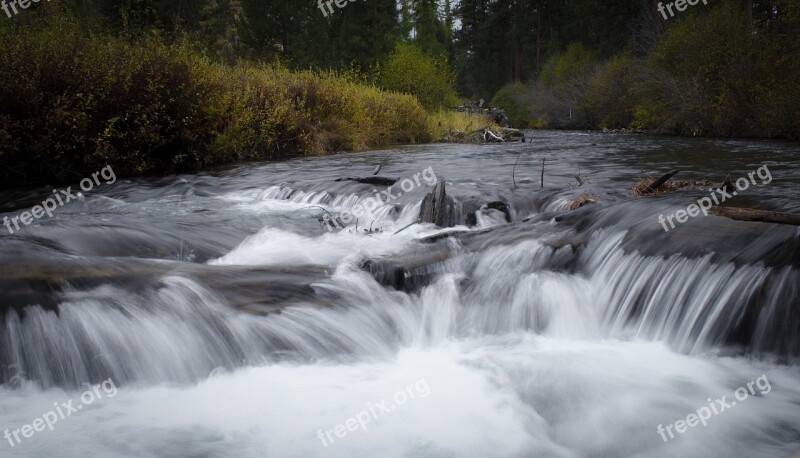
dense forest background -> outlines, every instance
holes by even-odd
[[[454,103],[442,90],[432,95],[422,82],[411,82],[396,64],[387,72],[386,66],[393,52],[404,51],[403,61],[420,65],[411,50],[401,48],[403,43],[415,43],[425,54],[446,60],[457,94],[473,101],[482,98],[509,109],[514,124],[525,127],[612,128],[630,127],[693,135],[798,137],[800,130],[800,0],[715,0],[690,7],[665,21],[653,0],[364,0],[349,3],[325,16],[315,0],[181,0],[170,3],[152,0],[74,0],[71,7],[88,25],[135,36],[156,29],[169,38],[187,35],[199,42],[217,59],[232,62],[242,58],[281,62],[293,69],[357,69],[384,86],[422,94],[427,105]],[[430,77],[429,85],[442,84]]]
[[[0,78],[0,178],[26,183],[34,176],[65,178],[96,165],[117,162],[121,175],[185,169],[217,163],[286,155],[360,149],[400,142],[435,140],[428,115],[467,101],[482,100],[505,109],[515,127],[584,129],[625,128],[684,135],[785,138],[800,139],[800,0],[707,0],[664,20],[654,0],[350,0],[325,16],[317,0],[55,0],[37,3],[10,18],[0,12]]]

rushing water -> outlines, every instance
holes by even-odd
[[[793,227],[698,216],[666,233],[657,220],[709,194],[706,186],[695,185],[667,195],[636,197],[630,191],[642,172],[656,175],[680,167],[684,176],[722,181],[767,166],[771,176],[736,197],[731,205],[800,213],[800,149],[789,143],[686,139],[616,134],[533,132],[533,143],[492,145],[431,145],[236,167],[212,172],[105,184],[14,235],[0,234],[0,433],[29,424],[96,385],[113,382],[114,391],[96,391],[97,400],[34,435],[0,441],[0,456],[203,456],[612,457],[631,456],[786,457],[800,448],[800,231]],[[456,212],[461,236],[428,242],[421,240],[444,229],[416,222],[429,180],[373,212],[375,217],[329,233],[319,219],[347,210],[385,187],[333,180],[367,175],[382,162],[382,176],[403,177],[435,172],[459,205],[471,196],[507,203],[512,225],[494,208]],[[748,398],[665,442],[657,429],[696,413],[750,383]],[[5,216],[13,216],[46,198],[51,188],[5,192]],[[569,211],[570,198],[590,194],[597,202]]]

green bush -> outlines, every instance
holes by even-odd
[[[571,86],[582,83],[595,67],[596,63],[594,56],[586,48],[583,44],[578,42],[572,44],[562,53],[557,54],[549,58],[544,65],[540,77],[540,81],[546,87],[558,91],[566,91]]]
[[[596,121],[589,110],[586,98],[590,90],[590,77],[596,65],[596,61],[592,53],[587,50],[582,43],[572,43],[564,53],[557,54],[546,60],[538,82],[533,85],[532,106],[533,125],[538,127],[582,129],[596,127]]]
[[[506,85],[498,91],[493,98],[490,105],[504,109],[512,127],[525,128],[529,127],[531,120],[530,108],[531,104],[530,97],[530,88],[520,83]]]
[[[384,89],[415,95],[425,108],[432,109],[456,105],[458,99],[454,89],[454,83],[455,79],[449,67],[446,56],[436,56],[425,53],[418,44],[411,43],[400,43],[385,62],[377,71],[377,80]]]
[[[800,41],[795,34],[783,34],[767,30],[758,30],[754,33],[739,24],[745,24],[744,14],[736,4],[722,4],[703,14],[692,14],[672,25],[647,59],[648,71],[636,88],[636,103],[634,124],[641,127],[689,135],[744,136],[773,136],[796,137],[800,131],[800,93],[798,89],[800,69],[797,58]]]
[[[537,82],[531,85],[529,103],[533,126],[553,128],[618,128],[627,127],[686,135],[800,137],[800,58],[800,35],[791,32],[800,28],[800,1],[792,0],[783,12],[780,27],[764,27],[757,20],[752,31],[745,27],[745,17],[738,4],[722,4],[708,9],[694,10],[671,22],[666,32],[647,56],[636,60],[628,53],[621,53],[597,65],[592,54],[579,44],[573,44],[567,50],[548,59]]]
[[[134,43],[108,36],[85,36],[74,22],[61,18],[49,18],[46,24],[22,33],[0,28],[0,38],[5,46],[0,56],[0,180],[6,186],[74,180],[110,164],[119,176],[182,171],[231,161],[263,159],[346,150],[356,150],[396,143],[430,141],[426,112],[414,97],[380,90],[376,87],[332,74],[292,72],[280,67],[246,64],[228,66],[211,62],[185,44],[167,45],[155,38],[146,38]]]
[[[584,99],[592,124],[602,128],[616,129],[629,127],[633,119],[634,105],[630,91],[635,81],[635,76],[639,70],[635,66],[630,54],[624,53],[615,56],[598,66],[589,79],[588,90]]]

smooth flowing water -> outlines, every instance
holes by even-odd
[[[124,181],[100,186],[17,233],[0,235],[0,427],[12,433],[0,442],[0,456],[134,456],[623,457],[787,457],[800,450],[800,230],[794,226],[735,221],[702,214],[666,232],[658,220],[709,195],[708,185],[697,184],[665,195],[635,196],[630,190],[644,172],[655,176],[680,167],[679,178],[736,179],[765,166],[768,171],[726,205],[800,213],[800,148],[790,143],[687,139],[624,134],[529,132],[532,144],[427,145],[372,152],[243,165],[205,173]],[[384,177],[423,177],[412,189],[390,188],[397,197],[343,230],[327,231],[324,221],[387,188],[336,179],[369,175],[378,163]],[[434,173],[455,200],[458,236],[424,239],[450,230],[416,222]],[[97,399],[30,436],[12,432],[70,401],[103,381],[115,389],[94,391]],[[1,216],[13,217],[45,199],[53,188],[5,191]],[[658,430],[712,405],[715,413],[702,423],[664,435]],[[570,211],[570,201],[587,194],[596,202]],[[469,200],[505,203],[510,224],[497,205],[469,206]],[[716,400],[725,396],[730,407],[718,412]],[[734,393],[751,383],[744,400]]]

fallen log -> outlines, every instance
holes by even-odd
[[[712,207],[710,212],[715,215],[729,218],[734,220],[783,224],[800,226],[800,214],[785,213],[772,211],[767,211],[748,208],[730,207]]]
[[[662,176],[648,185],[640,185],[634,189],[640,194],[649,194],[655,192],[675,175],[680,171],[676,169],[677,170],[673,170]]]
[[[524,133],[517,129],[505,127],[501,127],[498,132],[506,139],[513,139],[522,138],[524,141]]]
[[[448,143],[465,143],[472,144],[519,141],[524,142],[525,138],[523,133],[517,129],[505,128],[500,128],[494,129],[489,126],[467,132],[452,130],[447,130],[438,141]]]
[[[27,307],[37,305],[47,310],[58,311],[61,303],[68,301],[69,293],[78,292],[88,298],[97,298],[102,303],[103,294],[96,291],[101,286],[119,287],[146,295],[148,291],[158,291],[165,276],[181,276],[194,279],[226,300],[227,305],[254,314],[276,313],[286,307],[299,304],[332,305],[333,299],[321,296],[311,284],[329,278],[332,267],[314,265],[291,267],[216,266],[160,260],[156,261],[131,258],[98,257],[91,260],[71,257],[43,256],[13,257],[6,253],[0,255],[0,289],[3,293],[3,300],[0,304],[0,327],[8,311],[13,309],[20,313]]]
[[[497,135],[489,129],[484,130],[484,141],[487,142],[504,142],[503,138]]]
[[[569,247],[574,255],[586,244],[589,235],[575,233],[567,228],[554,232],[551,225],[539,226],[532,220],[515,222],[474,231],[456,230],[447,231],[418,240],[425,245],[412,251],[386,257],[367,258],[361,262],[360,267],[370,273],[381,285],[408,292],[417,292],[437,279],[446,270],[440,265],[454,256],[468,252],[479,251],[491,246],[511,246],[527,240],[537,240],[556,251]],[[550,259],[549,267],[566,269],[568,264],[574,260],[573,255]],[[449,243],[436,243],[448,239],[459,240],[459,247]]]
[[[392,186],[399,180],[395,178],[382,177],[378,176],[369,176],[367,177],[351,177],[341,178],[334,180],[337,182],[352,181],[364,184],[376,185],[385,186]]]

